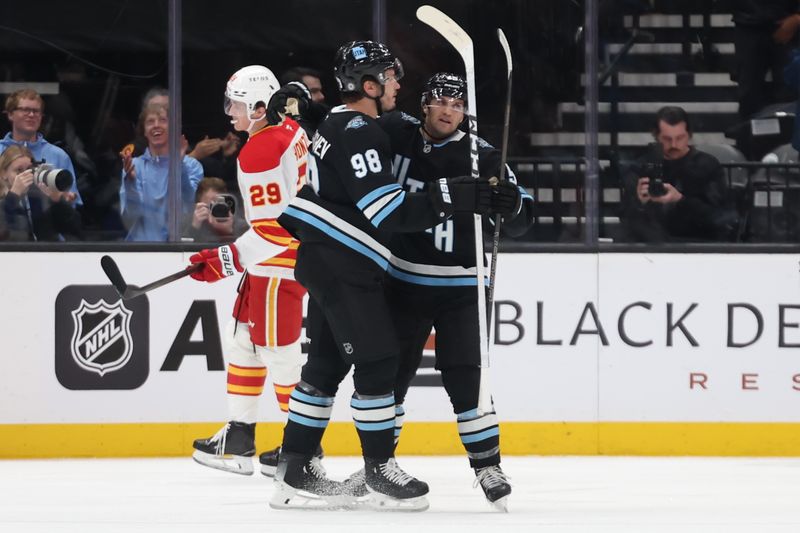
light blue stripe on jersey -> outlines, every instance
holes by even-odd
[[[334,228],[327,223],[319,219],[315,216],[290,206],[285,209],[283,213],[303,221],[315,227],[346,246],[366,256],[378,264],[384,271],[388,266],[388,260],[377,252],[351,237]]]
[[[460,421],[473,419],[479,417],[477,408],[471,410],[457,414],[457,420]]]
[[[377,215],[371,219],[371,223],[376,227],[400,205],[404,201],[405,197],[405,191],[403,191],[393,200],[380,211],[378,215]]]
[[[332,406],[334,402],[334,398],[330,397],[326,397],[312,396],[304,393],[295,388],[292,392],[290,396],[304,402],[318,405],[323,406]]]
[[[299,415],[295,413],[289,412],[288,416],[288,420],[296,423],[302,425],[310,427],[319,428],[326,428],[328,424],[329,420],[328,419],[320,420],[309,418]]]
[[[362,210],[380,197],[392,192],[401,188],[400,184],[394,183],[392,184],[384,185],[370,192],[357,202],[357,207]]]
[[[395,444],[397,444],[403,425],[405,412],[402,404],[396,404],[395,407],[395,425],[394,430]]]
[[[521,186],[518,186],[519,189],[521,194],[522,198],[527,198],[532,200],[534,199],[532,195],[531,194],[527,192],[528,191]]]
[[[394,419],[382,422],[361,422],[357,420],[355,422],[355,427],[360,430],[365,431],[381,431],[386,430],[393,429],[395,425]]]
[[[477,276],[463,277],[451,277],[447,278],[443,277],[425,276],[407,273],[396,268],[390,264],[388,267],[388,273],[393,277],[413,284],[431,286],[477,286]],[[488,278],[484,278],[484,285],[490,284]]]
[[[357,408],[363,409],[385,407],[390,405],[394,405],[394,395],[390,395],[384,397],[369,399],[351,398],[351,406]]]
[[[461,436],[461,440],[463,444],[468,444],[485,440],[489,438],[499,436],[499,428],[495,427],[475,434]]]

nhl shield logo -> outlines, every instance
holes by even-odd
[[[70,347],[72,357],[79,366],[101,376],[122,368],[128,363],[133,352],[133,343],[130,328],[131,317],[133,312],[127,309],[121,300],[111,305],[101,298],[96,304],[90,304],[82,298],[79,306],[71,312],[74,327]]]

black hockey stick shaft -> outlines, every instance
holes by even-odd
[[[507,63],[507,87],[503,127],[501,151],[500,172],[499,181],[506,179],[506,170],[508,145],[510,125],[510,114],[512,95],[512,75],[513,69],[509,46],[502,29],[498,28],[498,38],[505,52]],[[499,214],[494,216],[494,229],[490,268],[490,273],[487,300],[487,315],[489,324],[491,329],[496,273],[502,218]]]
[[[157,280],[138,288],[128,286],[123,277],[116,262],[109,256],[106,255],[101,258],[101,266],[108,278],[123,300],[134,298],[155,289],[192,274],[202,268],[202,263],[196,264]]]

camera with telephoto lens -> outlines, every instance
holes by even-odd
[[[211,201],[209,205],[209,209],[212,217],[217,218],[226,218],[236,213],[236,200],[234,196],[229,194],[220,194]]]
[[[33,161],[33,165],[31,169],[33,173],[34,183],[46,185],[46,186],[59,191],[67,191],[72,186],[73,180],[73,176],[68,170],[64,169],[56,168],[52,165],[46,164],[45,160],[40,161]]]
[[[660,163],[646,163],[643,169],[642,174],[643,177],[649,177],[648,194],[653,197],[658,197],[666,195],[666,190],[664,186],[663,173],[663,164],[659,162]]]

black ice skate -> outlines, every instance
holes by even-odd
[[[268,477],[274,477],[278,465],[280,450],[280,446],[271,450],[264,452],[259,455],[259,462],[261,466],[261,473]],[[320,461],[325,457],[322,449],[319,445],[315,454],[315,458]],[[321,463],[317,466],[325,472],[324,468]]]
[[[193,446],[195,450],[192,456],[195,461],[205,466],[229,472],[245,475],[253,475],[253,467],[252,458],[255,454],[255,424],[232,421],[228,423],[212,437],[205,439],[198,439],[194,441]]]
[[[308,457],[299,454],[280,452],[275,477],[275,491],[269,503],[270,507],[277,509],[309,509],[330,510],[350,507],[351,498],[346,493],[343,483],[331,480],[326,475],[317,456]]]
[[[476,477],[474,484],[475,487],[480,485],[485,495],[488,502],[498,510],[508,513],[508,497],[512,491],[507,477],[498,464],[491,466],[475,469]]]
[[[367,505],[376,510],[391,511],[423,511],[428,508],[429,504],[425,495],[429,492],[428,485],[403,471],[399,466],[394,458],[390,458],[384,462],[375,459],[365,458],[365,473],[366,487],[370,494]]]
[[[353,508],[362,507],[368,504],[370,494],[366,484],[366,476],[365,469],[361,468],[346,479],[343,482],[346,494],[351,497],[351,505]]]

